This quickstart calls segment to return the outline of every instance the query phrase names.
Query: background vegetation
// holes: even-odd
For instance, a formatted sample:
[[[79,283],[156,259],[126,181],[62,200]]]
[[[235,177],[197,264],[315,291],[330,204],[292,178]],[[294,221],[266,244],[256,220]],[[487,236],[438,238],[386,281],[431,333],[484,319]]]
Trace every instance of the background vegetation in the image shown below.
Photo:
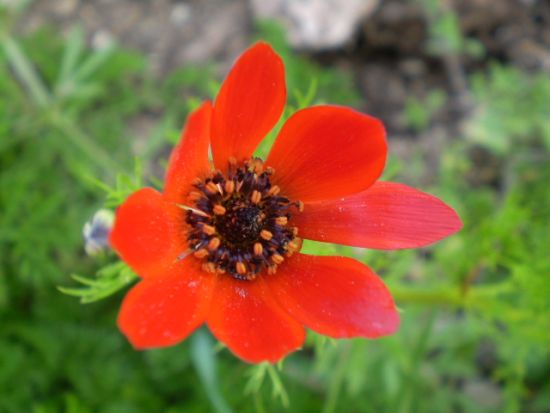
[[[489,61],[476,70],[466,71],[464,97],[467,108],[455,135],[446,137],[435,166],[424,163],[426,145],[411,143],[405,158],[392,156],[384,178],[412,184],[441,197],[458,210],[466,225],[460,233],[432,247],[413,251],[377,252],[309,242],[305,250],[320,254],[349,254],[367,263],[386,279],[402,311],[402,327],[397,335],[380,340],[329,340],[310,334],[306,349],[291,356],[278,366],[247,366],[215,343],[206,330],[199,331],[189,340],[173,348],[135,353],[115,327],[116,314],[126,287],[103,300],[83,305],[74,297],[58,292],[58,285],[90,302],[134,280],[111,253],[90,257],[83,251],[82,226],[106,202],[111,209],[135,188],[145,184],[159,186],[169,149],[176,140],[187,111],[203,98],[214,96],[217,86],[215,65],[180,67],[164,78],[152,77],[144,55],[112,45],[91,50],[77,25],[66,37],[50,26],[22,34],[13,29],[21,10],[0,6],[0,412],[73,413],[102,412],[304,412],[550,412],[550,261],[547,254],[550,243],[550,79],[547,72],[524,72],[513,65],[488,59],[481,45],[461,35],[455,16],[437,8],[437,3],[426,1],[422,5],[431,18],[429,52],[445,59],[466,53]],[[285,59],[290,93],[289,111],[320,101],[363,106],[351,72],[325,67],[292,52],[276,24],[258,24],[255,37],[269,40]],[[423,98],[412,97],[405,103],[402,118],[419,143],[432,130],[437,113],[452,99],[448,90],[436,89]],[[159,114],[154,129],[136,134],[135,119],[147,113]],[[86,276],[75,281],[68,277],[74,273]]]

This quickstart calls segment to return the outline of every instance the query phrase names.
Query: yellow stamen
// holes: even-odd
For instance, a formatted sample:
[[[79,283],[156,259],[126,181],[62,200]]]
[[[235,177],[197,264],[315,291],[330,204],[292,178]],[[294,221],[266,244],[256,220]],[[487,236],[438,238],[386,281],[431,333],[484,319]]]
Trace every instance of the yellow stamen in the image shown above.
[[[215,237],[211,239],[208,244],[208,249],[212,251],[216,250],[220,245],[221,244],[221,240],[219,238]]]
[[[263,251],[263,247],[261,243],[260,242],[256,242],[254,245],[254,254],[257,255],[262,255]]]
[[[215,215],[224,215],[226,212],[226,208],[221,205],[218,204],[214,206],[213,211]]]
[[[247,272],[247,270],[245,264],[240,261],[239,260],[236,264],[236,270],[238,274],[243,275]]]
[[[204,258],[209,255],[209,253],[206,249],[202,248],[198,250],[194,253],[194,255],[195,257],[200,259]]]
[[[257,158],[253,160],[253,171],[257,174],[261,174],[263,171],[263,161],[260,159]]]
[[[258,204],[261,200],[261,194],[259,191],[255,190],[252,193],[251,198],[251,202],[254,204]]]
[[[265,239],[267,241],[271,240],[273,236],[273,235],[270,231],[266,230],[262,230],[260,233],[261,238]]]
[[[275,196],[279,194],[280,192],[280,187],[276,185],[275,185],[271,187],[268,192],[268,196]]]
[[[202,269],[207,272],[210,273],[215,273],[216,271],[216,266],[215,264],[211,262],[207,262],[202,265]]]
[[[272,254],[271,260],[276,264],[280,264],[284,261],[284,257],[281,255],[277,253],[273,255]]]
[[[225,184],[225,190],[227,194],[230,194],[234,192],[235,188],[235,182],[232,180],[227,180]]]
[[[191,191],[188,196],[189,200],[194,201],[196,201],[202,198],[202,194],[199,192],[195,191]]]
[[[216,184],[213,182],[208,182],[210,183],[206,184],[206,188],[210,193],[214,193],[218,192],[218,188]]]
[[[210,235],[214,235],[216,231],[215,227],[214,227],[210,225],[205,224],[202,229],[205,234]]]
[[[300,238],[295,238],[295,239],[288,243],[286,247],[288,252],[293,253],[298,251],[301,249],[303,242],[304,241]]]

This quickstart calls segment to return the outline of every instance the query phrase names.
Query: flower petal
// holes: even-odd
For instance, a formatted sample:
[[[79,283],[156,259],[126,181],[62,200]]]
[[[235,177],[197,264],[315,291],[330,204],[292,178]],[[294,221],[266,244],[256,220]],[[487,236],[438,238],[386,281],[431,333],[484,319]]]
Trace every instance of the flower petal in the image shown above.
[[[293,224],[298,226],[301,236],[308,239],[374,249],[391,249],[412,248],[426,246],[452,234],[461,229],[462,223],[455,211],[436,197],[399,183],[385,182],[377,182],[372,187],[361,193],[338,199],[308,203],[304,205],[304,212],[293,217]]]
[[[376,119],[348,108],[332,106],[316,106],[299,111],[289,118],[281,130],[265,163],[275,169],[274,179],[284,191],[285,196],[303,201],[313,201],[334,198],[351,194],[367,189],[380,176],[385,164],[387,149],[384,126]]]
[[[210,167],[208,156],[208,151],[210,143],[210,138],[212,107],[210,101],[205,101],[201,107],[189,115],[179,143],[172,152],[169,162],[166,175],[164,193],[165,198],[174,202],[184,203],[191,186],[194,178],[198,177],[202,177],[209,171]]]
[[[301,346],[306,336],[303,327],[282,309],[271,295],[264,283],[259,279],[255,281],[240,281],[228,276],[222,276],[218,280],[213,296],[210,311],[207,320],[209,327],[216,338],[227,345],[231,351],[247,362],[256,363],[264,361],[275,362]]]
[[[284,309],[299,321],[316,332],[336,338],[360,336],[374,338],[387,335],[396,331],[399,325],[399,317],[390,293],[380,278],[365,265],[348,257],[326,257],[295,254],[280,269],[277,274],[265,277],[266,282]]]
[[[117,210],[114,226],[110,235],[109,241],[111,245],[128,265],[141,276],[153,276],[161,272],[165,272],[176,263],[178,255],[186,249],[186,243],[182,229],[184,216],[183,211],[171,203],[165,202],[161,194],[156,190],[149,188],[143,188],[130,195],[127,199]]]
[[[201,271],[195,259],[190,258],[181,262],[176,270],[172,270],[169,274],[144,280],[132,288],[124,299],[118,318],[118,326],[135,348],[141,349],[168,346],[173,345],[183,340],[196,328],[204,322],[208,308],[211,292],[215,278]]]
[[[229,157],[234,157],[240,161],[251,156],[257,145],[273,127],[277,122],[283,112],[286,96],[284,65],[281,59],[267,43],[259,42],[243,53],[239,58],[223,83],[214,105],[214,109],[212,129],[212,151],[215,164],[218,169],[225,171]]]

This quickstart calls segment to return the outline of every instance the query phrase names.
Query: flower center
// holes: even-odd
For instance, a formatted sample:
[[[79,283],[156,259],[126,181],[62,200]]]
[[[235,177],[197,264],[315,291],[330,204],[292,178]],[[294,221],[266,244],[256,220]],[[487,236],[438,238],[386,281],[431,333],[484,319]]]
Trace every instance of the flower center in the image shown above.
[[[226,209],[226,213],[216,219],[215,226],[217,230],[227,243],[236,246],[250,246],[258,237],[262,228],[263,222],[261,209],[254,206],[250,206],[245,202],[231,202]]]
[[[188,196],[193,207],[186,207],[187,211],[186,221],[190,228],[187,234],[187,239],[195,257],[203,260],[202,269],[211,273],[228,273],[236,279],[245,280],[254,279],[264,268],[269,273],[275,273],[279,264],[301,248],[301,239],[297,238],[297,228],[289,225],[293,213],[301,211],[304,205],[300,202],[292,202],[287,198],[280,195],[280,187],[271,184],[271,177],[274,172],[271,168],[264,168],[263,162],[257,158],[252,158],[239,166],[234,159],[230,160],[227,175],[217,171],[205,179],[195,179],[194,184],[195,189]]]

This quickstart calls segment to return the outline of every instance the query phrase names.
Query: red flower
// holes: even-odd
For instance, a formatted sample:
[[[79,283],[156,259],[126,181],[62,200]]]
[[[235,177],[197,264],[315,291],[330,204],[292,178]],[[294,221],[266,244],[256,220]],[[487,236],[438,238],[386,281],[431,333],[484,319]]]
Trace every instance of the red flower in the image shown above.
[[[257,145],[279,120],[284,108],[286,96],[283,62],[266,43],[257,43],[240,57],[226,79],[213,106],[208,101],[190,115],[181,140],[171,155],[163,193],[146,187],[131,195],[118,210],[110,242],[121,258],[141,276],[142,280],[125,297],[118,319],[118,326],[135,347],[141,349],[173,345],[185,339],[192,331],[205,322],[215,336],[241,358],[250,362],[275,362],[302,345],[306,327],[330,337],[380,337],[397,331],[399,319],[392,297],[380,278],[366,266],[350,258],[312,256],[299,253],[302,238],[368,248],[393,249],[419,247],[432,243],[459,230],[462,224],[455,212],[437,198],[398,183],[376,182],[384,167],[387,151],[384,128],[379,120],[347,108],[334,106],[317,106],[298,111],[283,126],[265,163],[252,156]],[[213,166],[208,157],[209,146],[212,150]]]

